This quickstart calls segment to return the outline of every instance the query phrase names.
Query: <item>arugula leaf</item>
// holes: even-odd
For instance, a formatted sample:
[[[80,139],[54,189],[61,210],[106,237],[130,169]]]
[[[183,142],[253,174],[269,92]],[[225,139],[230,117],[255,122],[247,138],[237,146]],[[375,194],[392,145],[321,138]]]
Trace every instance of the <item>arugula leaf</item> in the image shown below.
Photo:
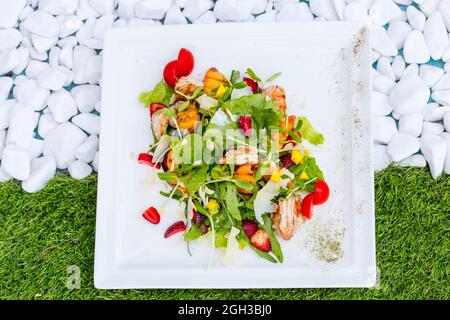
[[[310,122],[306,117],[302,116],[298,117],[298,121],[297,125],[298,129],[303,137],[312,144],[315,145],[322,144],[324,141],[324,136],[313,128],[312,124]]]
[[[236,184],[237,187],[242,189],[249,190],[253,190],[255,186],[250,182],[244,181],[245,180],[235,179],[231,179],[230,181]]]
[[[188,100],[184,102],[178,107],[178,112],[184,111],[190,104],[190,101]]]
[[[230,77],[230,81],[233,85],[234,84],[239,80],[240,76],[240,72],[237,70],[232,70],[232,72]]]
[[[276,73],[267,79],[266,82],[272,82],[277,79],[277,78],[281,76],[282,73],[280,72],[278,72]]]
[[[258,82],[262,82],[261,78],[259,78],[256,74],[251,68],[247,68],[246,71],[249,77],[254,80]]]
[[[323,173],[319,167],[316,163],[316,159],[311,157],[308,157],[306,160],[306,166],[305,171],[309,178],[319,178],[323,179],[324,178]]]
[[[149,107],[151,103],[161,103],[167,105],[169,105],[173,92],[174,92],[172,88],[168,86],[165,82],[161,80],[151,91],[141,93],[139,96],[139,101],[147,107]]]
[[[210,173],[212,178],[215,180],[219,180],[230,176],[229,167],[226,165],[217,165],[215,166],[214,166]]]
[[[272,220],[269,215],[268,213],[262,215],[263,220],[264,224],[263,226],[269,237],[272,249],[272,252],[276,257],[281,264],[283,261],[283,255],[280,244],[274,233],[272,226]]]
[[[264,174],[270,166],[270,162],[266,162],[262,164],[258,167],[258,168],[255,174],[255,180],[257,180],[261,179]]]
[[[269,253],[262,251],[254,247],[251,243],[250,239],[247,238],[249,237],[243,237],[244,240],[250,248],[254,251],[261,257],[273,263],[278,263],[278,261]],[[241,228],[240,227],[241,233],[244,233],[243,229]]]
[[[245,81],[241,81],[243,82],[240,82],[233,84],[233,87],[236,89],[242,89],[247,87],[247,83]]]
[[[196,168],[179,178],[179,179],[184,185],[187,189],[189,193],[191,196],[195,194],[203,183],[207,180],[207,175],[208,167],[207,165],[203,165],[201,166]]]
[[[271,126],[278,126],[283,118],[283,115],[280,110],[276,107],[275,102],[271,100],[267,100],[266,97],[261,94],[252,94],[254,95],[243,96],[237,99],[225,102],[223,106],[228,109],[232,113],[241,116],[247,115],[251,115],[252,119],[256,126],[257,127],[253,129],[258,129],[267,128]]]
[[[235,220],[241,221],[241,217],[239,207],[239,199],[238,201],[236,186],[230,183],[226,183],[226,189],[225,196],[223,196],[228,211],[232,216]]]
[[[172,194],[172,192],[166,192],[160,191],[160,194],[163,196],[168,198],[171,197],[171,199],[179,200],[183,198],[183,193],[177,190]]]
[[[160,180],[171,182],[175,180],[175,181],[177,180],[177,176],[175,174],[166,172],[158,172],[157,174]]]
[[[187,241],[191,241],[203,236],[203,234],[200,229],[196,224],[192,224],[192,225],[189,231],[187,231],[184,235],[184,240]]]

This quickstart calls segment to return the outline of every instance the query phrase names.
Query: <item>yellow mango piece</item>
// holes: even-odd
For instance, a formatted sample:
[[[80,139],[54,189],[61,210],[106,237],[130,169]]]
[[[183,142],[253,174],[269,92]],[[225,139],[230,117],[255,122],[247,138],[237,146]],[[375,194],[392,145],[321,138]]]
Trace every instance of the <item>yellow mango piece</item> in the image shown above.
[[[301,152],[297,150],[293,150],[291,154],[291,161],[295,163],[296,164],[298,164],[302,162],[304,158],[304,156]]]

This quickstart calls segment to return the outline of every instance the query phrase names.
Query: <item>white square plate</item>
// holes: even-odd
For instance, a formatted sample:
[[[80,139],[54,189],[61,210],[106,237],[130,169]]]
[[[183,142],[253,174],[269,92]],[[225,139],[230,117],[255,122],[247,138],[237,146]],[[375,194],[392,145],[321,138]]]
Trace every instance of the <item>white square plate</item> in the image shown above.
[[[370,95],[370,49],[368,33],[362,25],[351,23],[314,23],[185,25],[134,29],[114,29],[109,32],[105,41],[104,58],[99,180],[98,187],[97,221],[94,277],[96,288],[210,288],[311,287],[368,287],[374,285],[376,276],[375,265],[374,208]],[[306,115],[326,139],[325,145],[311,149],[326,177],[332,192],[329,201],[324,205],[314,207],[314,218],[304,225],[291,241],[281,241],[285,259],[282,264],[273,264],[259,257],[248,248],[234,267],[224,267],[221,262],[222,251],[217,248],[213,264],[207,269],[210,247],[209,238],[192,242],[190,256],[180,234],[165,240],[163,234],[168,225],[180,219],[182,208],[171,202],[164,208],[160,225],[154,226],[141,218],[142,212],[151,205],[159,207],[165,199],[158,193],[165,185],[158,181],[151,182],[151,169],[137,163],[136,154],[146,150],[152,141],[148,109],[137,102],[139,93],[150,90],[161,78],[165,64],[175,58],[181,46],[188,48],[195,54],[196,64],[194,74],[201,74],[213,65],[226,74],[233,69],[245,70],[249,66],[265,79],[279,70],[283,75],[276,82],[287,89],[288,113]]]

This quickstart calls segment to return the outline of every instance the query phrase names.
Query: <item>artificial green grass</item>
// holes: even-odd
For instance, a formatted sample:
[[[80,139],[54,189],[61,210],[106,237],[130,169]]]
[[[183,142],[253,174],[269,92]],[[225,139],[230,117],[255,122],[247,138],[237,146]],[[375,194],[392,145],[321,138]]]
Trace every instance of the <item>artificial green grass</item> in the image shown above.
[[[450,299],[449,217],[450,213],[450,176],[445,176],[436,181],[432,180],[427,169],[390,168],[376,175],[376,209],[377,263],[380,269],[381,277],[379,288],[370,289],[282,289],[234,290],[98,290],[93,287],[93,270],[96,194],[96,175],[81,181],[76,181],[61,173],[39,194],[25,194],[17,182],[0,183],[0,299]],[[81,270],[81,289],[72,290],[66,289],[67,267],[77,265]]]

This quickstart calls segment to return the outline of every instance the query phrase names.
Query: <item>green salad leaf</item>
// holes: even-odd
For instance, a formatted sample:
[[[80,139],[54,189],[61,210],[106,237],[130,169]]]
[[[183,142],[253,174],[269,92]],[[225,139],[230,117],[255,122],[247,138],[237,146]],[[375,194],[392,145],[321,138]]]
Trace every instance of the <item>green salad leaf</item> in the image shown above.
[[[262,215],[263,220],[264,224],[263,226],[269,237],[272,249],[272,252],[281,264],[283,261],[283,255],[280,244],[273,230],[272,225],[272,219],[271,219],[269,214],[267,213]]]
[[[202,165],[181,176],[179,179],[187,189],[190,195],[194,195],[199,189],[202,184],[204,184],[207,179],[208,175],[208,166],[206,165]]]
[[[267,128],[271,126],[278,126],[282,120],[283,116],[282,112],[276,107],[275,103],[271,100],[267,100],[266,97],[261,94],[252,94],[254,95],[243,96],[237,99],[231,100],[224,103],[223,107],[228,109],[232,113],[241,116],[247,115],[251,115],[253,121],[258,129]]]
[[[191,241],[203,236],[203,234],[200,229],[196,224],[192,224],[191,228],[184,234],[184,240],[187,241]]]
[[[168,86],[165,82],[161,80],[151,91],[141,93],[139,96],[139,101],[147,107],[149,107],[151,103],[161,103],[167,105],[169,105],[173,92],[174,92],[172,88]]]
[[[298,121],[296,127],[296,131],[300,131],[301,134],[303,138],[304,138],[309,142],[314,145],[322,144],[324,141],[324,136],[320,133],[314,129],[314,128],[310,122],[306,117],[302,116],[298,117]]]
[[[236,186],[231,183],[225,183],[225,190],[226,190],[224,198],[227,209],[234,219],[241,221],[241,216],[239,208],[239,201],[237,195],[237,191]]]

